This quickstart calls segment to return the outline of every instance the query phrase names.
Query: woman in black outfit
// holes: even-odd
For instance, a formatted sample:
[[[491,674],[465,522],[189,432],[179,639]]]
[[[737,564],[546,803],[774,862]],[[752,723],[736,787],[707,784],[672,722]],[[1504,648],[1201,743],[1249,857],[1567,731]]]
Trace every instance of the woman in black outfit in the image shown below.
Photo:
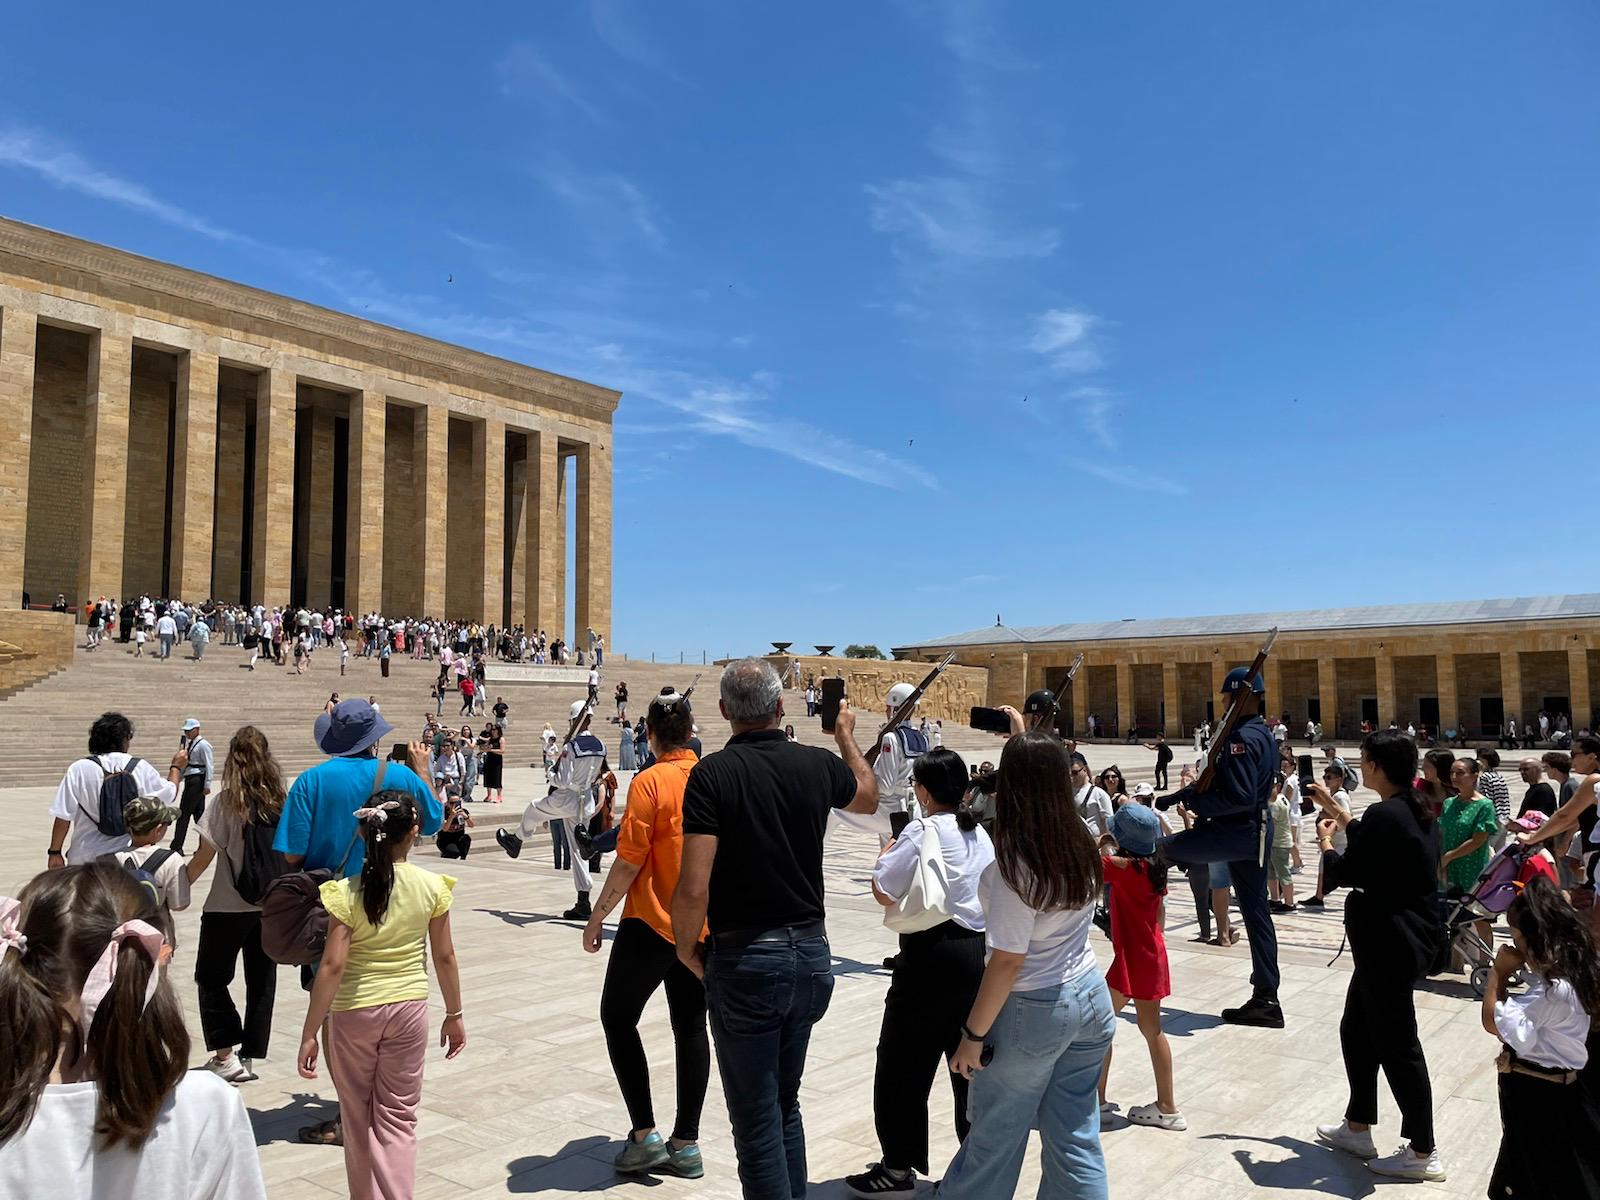
[[[873,894],[881,905],[892,908],[911,890],[926,839],[935,839],[946,868],[948,918],[920,931],[901,934],[879,1040],[874,1085],[874,1117],[883,1157],[865,1172],[845,1178],[846,1190],[854,1197],[911,1196],[916,1172],[929,1173],[929,1092],[940,1072],[952,1081],[956,1134],[963,1142],[969,1131],[967,1077],[940,1069],[959,1044],[963,1026],[982,981],[985,962],[984,920],[976,889],[984,868],[994,861],[993,842],[962,803],[969,781],[968,769],[958,753],[933,748],[913,761],[913,782],[924,816],[908,823],[879,858],[874,871]]]
[[[1396,729],[1368,735],[1362,747],[1361,773],[1366,785],[1384,798],[1356,818],[1336,804],[1324,786],[1313,783],[1307,789],[1326,814],[1318,824],[1325,894],[1341,887],[1353,888],[1346,905],[1345,924],[1354,967],[1339,1033],[1350,1093],[1344,1121],[1316,1127],[1321,1141],[1364,1159],[1375,1173],[1404,1179],[1436,1181],[1445,1179],[1434,1136],[1431,1087],[1417,1029],[1413,983],[1426,972],[1439,940],[1438,872],[1442,846],[1434,807],[1410,786],[1417,773],[1416,743]],[[1401,1133],[1407,1141],[1393,1154],[1379,1159],[1370,1128],[1377,1118],[1377,1081],[1380,1068],[1388,1080],[1401,1113]],[[1333,835],[1341,826],[1349,837],[1344,853],[1333,850]]]

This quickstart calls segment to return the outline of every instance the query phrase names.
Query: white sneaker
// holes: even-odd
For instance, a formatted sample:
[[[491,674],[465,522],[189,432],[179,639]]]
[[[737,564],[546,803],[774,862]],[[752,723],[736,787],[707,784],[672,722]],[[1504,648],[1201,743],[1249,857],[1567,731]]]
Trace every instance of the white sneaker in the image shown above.
[[[1395,1153],[1389,1156],[1371,1159],[1367,1164],[1373,1172],[1387,1177],[1415,1181],[1440,1182],[1447,1178],[1437,1148],[1425,1158],[1420,1157],[1413,1151],[1408,1143],[1403,1142]]]
[[[1157,1102],[1141,1106],[1135,1106],[1129,1109],[1125,1115],[1126,1119],[1133,1124],[1177,1131],[1187,1130],[1187,1122],[1181,1112],[1167,1113],[1161,1111]]]
[[[1377,1150],[1370,1130],[1358,1132],[1351,1130],[1346,1120],[1333,1124],[1317,1125],[1316,1130],[1319,1140],[1328,1145],[1362,1159],[1369,1160],[1377,1157]]]
[[[249,1073],[237,1055],[231,1055],[225,1059],[220,1059],[214,1056],[204,1064],[204,1069],[208,1070],[230,1083],[237,1084],[243,1081]]]

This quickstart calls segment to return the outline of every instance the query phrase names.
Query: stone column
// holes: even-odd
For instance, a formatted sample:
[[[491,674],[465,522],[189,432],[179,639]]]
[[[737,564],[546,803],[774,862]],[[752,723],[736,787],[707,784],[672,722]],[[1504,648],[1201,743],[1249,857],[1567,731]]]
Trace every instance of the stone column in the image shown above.
[[[435,618],[451,619],[466,616],[446,612],[446,564],[448,493],[448,433],[449,411],[442,399],[438,402],[425,405],[417,412],[416,472],[420,485],[419,505],[420,525],[417,552],[421,560],[423,615]]]
[[[1176,661],[1167,661],[1162,664],[1163,676],[1163,693],[1165,708],[1164,733],[1169,739],[1182,738],[1183,726],[1181,708],[1181,695],[1179,667]]]
[[[1318,677],[1318,690],[1322,722],[1325,734],[1330,739],[1338,737],[1338,720],[1339,716],[1336,665],[1336,659],[1331,656],[1324,656],[1317,659]]]
[[[586,632],[589,628],[605,637],[608,649],[611,641],[612,509],[611,453],[608,447],[595,443],[584,443],[577,452],[576,583],[576,606],[575,637],[577,645],[587,647]]]
[[[102,595],[121,597],[126,497],[129,470],[128,443],[132,348],[131,339],[107,329],[95,333],[90,353],[86,422],[85,462],[92,481],[85,489],[77,605],[81,605]],[[164,472],[159,470],[152,478],[159,479]]]
[[[315,611],[331,604],[332,568],[333,491],[335,464],[335,415],[330,409],[319,407],[308,412],[311,429],[309,492],[306,502],[309,514],[307,542],[307,603]]]
[[[480,622],[501,625],[504,620],[505,427],[502,421],[490,418],[472,424],[472,440],[474,491],[480,500],[479,521],[482,530],[480,577],[482,581],[481,612],[473,614]]]
[[[556,636],[555,623],[560,600],[557,588],[558,569],[555,527],[560,462],[555,434],[541,431],[528,433],[528,458],[526,470],[523,526],[525,537],[524,555],[526,612],[525,625],[531,637],[543,628],[551,637]]]
[[[193,350],[181,356],[177,375],[170,539],[170,588],[175,596],[194,601],[220,594],[212,579],[214,512],[218,418],[218,361],[215,355]]]
[[[23,582],[28,503],[37,320],[33,313],[7,307],[0,310],[0,425],[6,432],[0,440],[0,605],[12,609],[20,604]],[[54,596],[38,598],[43,602],[53,600]]]
[[[262,371],[257,378],[254,495],[252,549],[252,601],[272,606],[289,604],[292,558],[292,522],[294,507],[294,463],[297,379],[293,372],[276,367]]]
[[[1134,705],[1132,675],[1132,664],[1120,658],[1115,665],[1117,704],[1117,735],[1125,737],[1137,715],[1133,710]]]
[[[552,638],[559,635],[568,640],[567,618],[567,594],[568,479],[567,460],[573,456],[570,450],[563,451],[558,448],[559,469],[556,483],[554,585],[554,603],[550,634]],[[575,651],[577,643],[569,641]]]
[[[1281,667],[1281,659],[1269,656],[1262,672],[1262,679],[1265,689],[1265,704],[1263,708],[1263,716],[1278,716],[1285,712]]]
[[[1500,658],[1501,680],[1501,693],[1505,719],[1515,719],[1521,732],[1525,719],[1536,719],[1536,712],[1524,713],[1523,708],[1520,651],[1501,651]]]
[[[1592,705],[1590,673],[1587,648],[1581,644],[1569,647],[1569,702],[1571,723],[1574,731],[1589,727]]]
[[[387,406],[383,391],[367,390],[351,395],[347,469],[347,514],[345,611],[360,615],[382,608],[384,555],[384,485]]]
[[[1379,650],[1374,657],[1377,700],[1378,708],[1378,728],[1384,728],[1392,721],[1398,721],[1397,702],[1395,689],[1393,656],[1386,651]]]
[[[1456,666],[1453,653],[1447,652],[1435,655],[1436,682],[1440,716],[1440,732],[1454,728],[1460,729]]]

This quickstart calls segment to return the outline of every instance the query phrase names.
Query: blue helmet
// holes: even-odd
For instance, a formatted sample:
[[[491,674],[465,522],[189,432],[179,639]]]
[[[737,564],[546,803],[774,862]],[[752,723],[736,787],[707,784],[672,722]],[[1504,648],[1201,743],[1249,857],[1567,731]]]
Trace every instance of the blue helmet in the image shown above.
[[[1265,693],[1264,681],[1259,674],[1252,679],[1250,675],[1250,669],[1246,667],[1238,667],[1233,669],[1225,676],[1221,689],[1221,694],[1230,695],[1242,689],[1248,679],[1252,690],[1257,696]]]

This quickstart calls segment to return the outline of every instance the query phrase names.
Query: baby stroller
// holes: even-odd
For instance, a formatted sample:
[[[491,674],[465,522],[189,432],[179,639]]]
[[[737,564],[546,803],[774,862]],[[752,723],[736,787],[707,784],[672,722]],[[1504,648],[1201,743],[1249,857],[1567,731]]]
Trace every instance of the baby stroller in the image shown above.
[[[1536,875],[1543,875],[1556,883],[1555,869],[1541,850],[1525,846],[1513,840],[1492,857],[1470,890],[1450,898],[1447,920],[1447,946],[1473,964],[1470,978],[1475,994],[1482,999],[1495,951],[1492,938],[1486,943],[1476,928],[1477,922],[1493,922],[1508,909],[1523,886]],[[1516,974],[1506,981],[1515,986],[1522,982]]]

